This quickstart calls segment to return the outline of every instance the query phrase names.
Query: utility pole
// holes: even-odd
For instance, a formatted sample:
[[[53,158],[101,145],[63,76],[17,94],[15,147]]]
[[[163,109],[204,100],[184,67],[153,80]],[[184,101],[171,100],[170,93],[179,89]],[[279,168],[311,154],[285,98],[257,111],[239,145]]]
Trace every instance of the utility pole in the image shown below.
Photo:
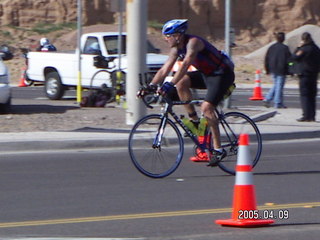
[[[231,57],[231,47],[230,49],[231,43],[231,39],[230,35],[231,27],[231,0],[225,0],[225,50],[227,54]]]
[[[128,67],[128,72],[126,80],[126,99],[127,103],[126,118],[126,122],[128,125],[132,125],[142,117],[146,112],[146,108],[143,104],[142,101],[136,98],[137,91],[138,91],[140,86],[139,79],[141,73],[143,78],[147,69],[146,66],[146,54],[147,50],[146,48],[147,36],[146,38],[147,30],[147,12],[148,0],[127,0],[127,45]]]
[[[81,44],[82,26],[82,0],[77,0],[77,42],[77,47],[76,51],[78,60],[78,72],[77,77],[78,75],[77,90],[77,102],[79,103],[81,102],[82,94],[82,78],[81,59]]]
[[[231,10],[232,12],[231,0],[225,0],[225,51],[229,56],[231,59],[232,57],[231,45],[233,44],[233,37],[230,35],[235,33],[231,27]],[[231,106],[231,94],[224,102],[224,108],[230,108]]]
[[[118,48],[117,46],[118,52],[118,68],[116,72],[116,88],[118,88],[118,83],[121,82],[122,76],[121,66],[122,54],[123,50],[122,48],[123,42],[122,35],[123,37],[122,31],[123,33],[123,12],[125,11],[126,7],[126,0],[112,0],[111,3],[111,8],[110,8],[112,12],[116,12],[119,14],[118,19],[119,24],[118,31]],[[120,97],[117,93],[116,95],[116,101],[119,105],[120,101]]]

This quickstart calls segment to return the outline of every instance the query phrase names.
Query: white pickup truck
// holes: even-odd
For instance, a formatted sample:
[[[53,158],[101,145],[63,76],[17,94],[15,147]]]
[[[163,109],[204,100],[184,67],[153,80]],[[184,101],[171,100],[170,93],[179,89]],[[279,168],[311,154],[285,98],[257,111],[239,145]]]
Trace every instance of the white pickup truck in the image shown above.
[[[100,88],[104,83],[108,87],[115,87],[116,81],[116,73],[119,69],[118,64],[118,32],[96,32],[94,33],[84,34],[81,39],[81,68],[82,72],[81,81],[82,88]],[[78,55],[74,52],[29,52],[27,55],[27,69],[26,74],[28,81],[35,82],[44,82],[45,93],[48,98],[53,100],[57,100],[62,98],[66,89],[77,86],[78,80]],[[149,74],[153,75],[158,71],[168,57],[159,53],[159,49],[154,48],[148,40],[147,45],[147,54],[146,61]],[[127,71],[126,44],[126,34],[124,33],[122,37],[122,44],[121,67],[122,75],[124,78]],[[107,59],[111,59],[111,63],[104,71],[94,66],[94,58],[98,55],[102,56]]]

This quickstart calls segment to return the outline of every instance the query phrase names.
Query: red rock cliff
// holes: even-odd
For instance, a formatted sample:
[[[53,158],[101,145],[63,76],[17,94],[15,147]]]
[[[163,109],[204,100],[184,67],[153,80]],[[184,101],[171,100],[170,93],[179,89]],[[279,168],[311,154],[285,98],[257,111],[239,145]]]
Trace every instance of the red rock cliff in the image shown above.
[[[262,43],[272,40],[272,33],[275,31],[283,31],[288,32],[305,24],[320,24],[320,0],[238,0],[232,2],[232,19],[238,41],[245,42],[255,40]],[[186,18],[190,19],[190,31],[214,39],[223,37],[224,31],[224,22],[225,0],[149,0],[148,13],[149,20],[154,20],[160,22],[164,22],[173,18]],[[10,25],[23,27],[35,25],[36,23],[43,22],[56,23],[76,21],[77,7],[77,0],[0,0],[0,25]],[[117,20],[115,14],[110,11],[110,0],[83,0],[83,17],[85,26],[100,23],[113,23]]]

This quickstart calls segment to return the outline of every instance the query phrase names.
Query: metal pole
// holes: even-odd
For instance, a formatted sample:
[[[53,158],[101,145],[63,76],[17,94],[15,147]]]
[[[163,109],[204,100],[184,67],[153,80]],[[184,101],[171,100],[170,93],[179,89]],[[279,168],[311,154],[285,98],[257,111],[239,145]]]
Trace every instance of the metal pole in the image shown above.
[[[232,56],[230,55],[232,55],[230,46],[231,46],[230,36],[231,28],[231,0],[225,0],[225,52],[229,55],[230,59]],[[224,108],[230,108],[231,106],[231,96],[224,100]]]
[[[230,47],[231,44],[230,41],[231,18],[231,4],[230,0],[225,0],[225,50],[228,55],[231,56]]]
[[[116,84],[116,88],[118,92],[119,84],[120,83],[122,78],[121,65],[122,44],[122,31],[123,22],[122,24],[123,15],[124,1],[122,0],[117,0],[118,2],[118,12],[119,16],[118,21],[119,19],[119,25],[118,30],[119,28],[118,41],[118,69],[116,75],[117,80]],[[120,97],[117,93],[116,95],[116,101],[119,105],[120,103]]]
[[[82,94],[82,85],[81,62],[81,44],[82,26],[82,0],[77,0],[77,41],[77,48],[76,50],[78,62],[78,73],[77,92],[77,102],[79,103],[81,102]]]
[[[146,107],[144,107],[142,101],[136,98],[136,94],[140,87],[139,80],[139,76],[141,73],[143,77],[146,70],[146,51],[147,53],[146,45],[147,37],[146,39],[147,19],[147,10],[148,0],[127,0],[127,45],[128,67],[128,72],[126,80],[126,98],[128,107],[126,113],[126,122],[128,125],[132,125],[142,117],[146,112]]]
[[[121,62],[122,46],[122,39],[123,17],[123,0],[118,0],[118,4],[119,4],[118,8],[119,18],[119,25],[118,30],[119,28],[118,43],[118,70],[121,71]]]

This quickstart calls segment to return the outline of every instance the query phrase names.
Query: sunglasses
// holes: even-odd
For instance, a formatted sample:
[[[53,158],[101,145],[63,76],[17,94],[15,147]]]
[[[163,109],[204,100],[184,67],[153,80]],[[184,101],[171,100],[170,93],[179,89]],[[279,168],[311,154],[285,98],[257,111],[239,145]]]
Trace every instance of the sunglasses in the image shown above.
[[[165,34],[167,35],[163,35],[165,36],[163,37],[167,39],[172,37],[174,35],[170,34]]]

